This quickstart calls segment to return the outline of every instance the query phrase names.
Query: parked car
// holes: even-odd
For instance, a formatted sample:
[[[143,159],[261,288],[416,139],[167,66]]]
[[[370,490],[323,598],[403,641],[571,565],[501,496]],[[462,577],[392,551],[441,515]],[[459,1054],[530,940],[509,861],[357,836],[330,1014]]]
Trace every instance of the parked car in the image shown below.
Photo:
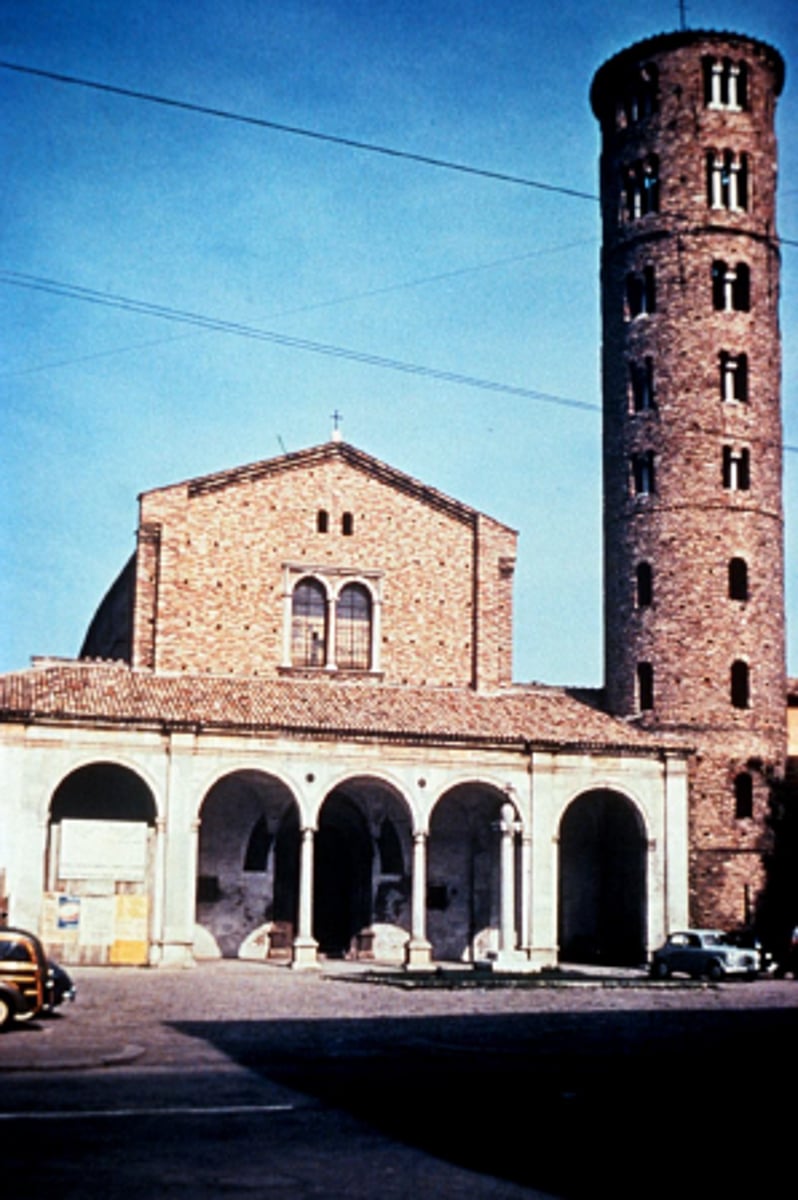
[[[726,937],[729,942],[736,946],[753,950],[757,956],[759,973],[771,973],[775,968],[775,961],[771,952],[766,948],[753,930],[749,928],[741,928],[727,932]]]
[[[14,1023],[31,1019],[43,1012],[51,1012],[66,999],[74,999],[75,988],[67,972],[57,964],[48,960],[40,941],[34,934],[14,928],[0,927],[0,1030]]]
[[[759,957],[756,949],[734,945],[722,930],[688,929],[671,933],[664,944],[653,953],[649,971],[653,978],[664,979],[675,973],[686,974],[694,978],[707,978],[718,981],[728,975],[741,976],[752,979],[756,977],[759,969]]]

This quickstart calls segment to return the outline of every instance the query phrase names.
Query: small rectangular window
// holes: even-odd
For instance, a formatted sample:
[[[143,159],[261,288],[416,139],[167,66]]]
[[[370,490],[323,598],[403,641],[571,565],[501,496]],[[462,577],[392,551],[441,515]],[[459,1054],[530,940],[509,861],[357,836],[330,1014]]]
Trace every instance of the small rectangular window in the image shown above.
[[[648,607],[652,605],[653,601],[653,575],[650,563],[646,562],[639,562],[636,568],[636,600],[638,608]]]
[[[733,600],[748,601],[748,570],[746,561],[738,556],[730,560],[728,566],[728,590],[729,598]]]
[[[654,457],[653,452],[649,451],[633,456],[631,463],[631,481],[634,494],[640,496],[653,494],[655,490]]]
[[[350,512],[344,512],[342,516],[341,528],[343,536],[352,536],[354,531],[354,523],[353,514]]]
[[[732,706],[739,709],[748,709],[750,702],[750,691],[749,668],[746,662],[738,660],[732,664],[730,686]]]
[[[753,780],[750,772],[741,772],[734,779],[735,803],[735,818],[739,820],[753,818]]]
[[[638,701],[638,706],[641,711],[650,710],[654,708],[654,688],[653,667],[650,662],[638,662],[637,667]]]

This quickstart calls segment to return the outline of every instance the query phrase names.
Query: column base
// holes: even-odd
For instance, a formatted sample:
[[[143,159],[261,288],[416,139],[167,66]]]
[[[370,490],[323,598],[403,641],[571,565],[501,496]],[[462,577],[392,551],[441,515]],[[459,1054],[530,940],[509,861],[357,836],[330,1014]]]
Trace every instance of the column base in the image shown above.
[[[404,967],[408,970],[420,970],[429,968],[432,963],[432,946],[427,940],[419,938],[411,938],[407,943],[405,949],[405,958]]]
[[[311,970],[320,969],[318,961],[318,944],[315,939],[298,937],[293,941],[293,954],[291,964],[291,969],[302,970]]]
[[[488,954],[486,963],[492,971],[504,971],[516,973],[534,973],[540,970],[540,966],[531,960],[529,954],[523,950],[515,949],[513,950],[501,950]]]
[[[183,943],[165,943],[152,943],[150,947],[149,962],[151,966],[164,967],[192,968],[196,966],[196,962],[193,951],[193,944]]]

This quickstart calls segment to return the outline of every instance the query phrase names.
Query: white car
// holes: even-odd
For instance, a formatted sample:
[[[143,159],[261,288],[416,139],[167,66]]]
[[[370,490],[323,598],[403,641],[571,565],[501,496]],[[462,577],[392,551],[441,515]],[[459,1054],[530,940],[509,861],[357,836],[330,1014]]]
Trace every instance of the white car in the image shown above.
[[[743,976],[752,979],[756,977],[759,967],[757,949],[737,946],[730,941],[722,930],[689,929],[671,933],[664,944],[654,952],[650,966],[650,975],[656,979],[666,979],[673,973],[683,973],[695,978],[707,978],[716,982],[728,975]]]

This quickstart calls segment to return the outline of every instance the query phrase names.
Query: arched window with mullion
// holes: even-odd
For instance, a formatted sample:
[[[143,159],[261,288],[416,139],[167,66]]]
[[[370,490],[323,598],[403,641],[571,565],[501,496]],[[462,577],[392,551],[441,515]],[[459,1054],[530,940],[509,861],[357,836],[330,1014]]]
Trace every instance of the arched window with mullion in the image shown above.
[[[327,624],[327,608],[325,588],[316,580],[307,578],[300,581],[294,589],[292,597],[292,646],[291,657],[292,665],[296,667],[323,667],[326,662]]]
[[[337,668],[345,670],[369,670],[371,666],[372,616],[372,601],[368,589],[361,584],[351,583],[343,587],[338,597],[336,607],[336,645],[335,660]]]

